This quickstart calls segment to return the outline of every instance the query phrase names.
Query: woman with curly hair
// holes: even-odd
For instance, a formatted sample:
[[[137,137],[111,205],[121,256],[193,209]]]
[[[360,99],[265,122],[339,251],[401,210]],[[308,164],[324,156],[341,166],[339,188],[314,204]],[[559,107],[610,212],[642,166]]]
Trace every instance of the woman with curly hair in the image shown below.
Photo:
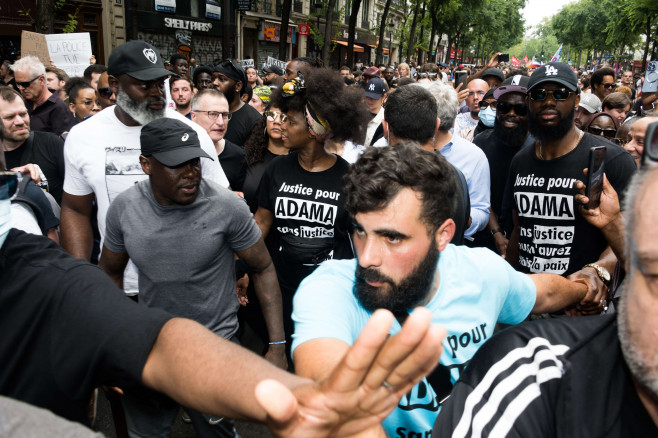
[[[248,166],[245,180],[243,184],[243,193],[251,211],[255,213],[258,207],[258,189],[261,178],[267,166],[272,160],[278,156],[288,154],[289,148],[284,145],[282,139],[281,120],[283,113],[280,109],[274,106],[268,106],[265,110],[261,119],[254,125],[251,136],[247,140],[244,145],[245,152]]]
[[[367,108],[362,101],[363,90],[345,86],[341,78],[334,70],[319,68],[309,70],[305,76],[300,73],[272,95],[272,105],[282,110],[282,133],[283,145],[291,149],[289,154],[275,158],[267,167],[260,183],[257,210],[255,219],[265,237],[272,229],[280,233],[280,244],[272,256],[281,288],[288,353],[293,326],[291,317],[293,296],[300,282],[324,260],[353,258],[353,254],[348,235],[350,220],[344,207],[345,197],[341,184],[341,180],[349,165],[344,159],[325,150],[324,145],[327,140],[363,142],[369,115]]]

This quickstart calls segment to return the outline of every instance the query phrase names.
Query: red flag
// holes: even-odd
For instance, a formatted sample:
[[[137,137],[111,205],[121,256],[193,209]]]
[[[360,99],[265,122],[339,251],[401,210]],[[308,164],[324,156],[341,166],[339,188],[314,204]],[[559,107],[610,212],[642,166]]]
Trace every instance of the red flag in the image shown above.
[[[518,58],[514,57],[512,57],[512,65],[515,66],[519,66],[520,64],[520,62]]]
[[[524,55],[524,60],[523,58],[524,64],[524,65],[528,64],[528,59],[527,55]]]

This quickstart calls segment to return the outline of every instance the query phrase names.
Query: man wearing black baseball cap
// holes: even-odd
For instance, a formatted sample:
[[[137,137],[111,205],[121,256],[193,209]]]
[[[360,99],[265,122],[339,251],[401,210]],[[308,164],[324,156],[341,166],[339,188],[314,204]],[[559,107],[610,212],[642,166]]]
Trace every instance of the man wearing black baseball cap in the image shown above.
[[[275,65],[271,65],[263,68],[264,77],[262,78],[265,85],[276,85],[275,81],[276,82],[282,82],[282,80],[276,80],[283,76],[285,72],[279,67]]]
[[[598,313],[605,307],[607,286],[617,260],[600,231],[585,221],[576,210],[574,181],[584,179],[583,170],[589,166],[590,147],[606,145],[605,174],[617,193],[622,197],[628,182],[635,170],[635,165],[629,154],[608,140],[585,133],[574,125],[575,110],[579,103],[579,93],[577,77],[571,67],[564,63],[550,62],[535,70],[529,80],[527,99],[530,133],[536,138],[536,142],[518,153],[512,161],[508,181],[508,188],[514,199],[513,213],[514,227],[507,251],[507,259],[521,271],[534,273],[549,272],[585,281],[589,285],[588,300],[601,304],[577,309],[585,313]]]
[[[529,77],[521,75],[514,75],[503,81],[502,85],[494,90],[493,96],[496,100],[496,116],[493,129],[484,131],[474,137],[473,143],[483,149],[489,164],[491,183],[491,208],[487,228],[475,234],[475,245],[487,247],[493,251],[497,252],[504,257],[508,242],[507,238],[511,230],[511,211],[503,212],[503,196],[511,161],[516,154],[525,145],[534,144],[534,138],[528,135],[528,109],[526,101],[527,88]],[[504,222],[510,228],[503,228]]]
[[[235,253],[249,266],[263,312],[271,342],[275,343],[284,339],[280,293],[275,270],[258,228],[246,204],[229,190],[202,178],[200,159],[212,157],[201,148],[197,132],[183,121],[160,118],[142,128],[140,165],[148,177],[118,195],[108,210],[106,233],[100,265],[120,288],[123,284],[123,274],[129,257],[139,269],[140,304],[164,310],[175,316],[193,319],[225,339],[234,340],[238,329],[237,312],[240,306],[235,294]],[[146,394],[125,388],[123,401],[129,431],[132,436],[159,436],[163,430],[169,435],[179,407],[169,399],[157,393]],[[214,436],[236,436],[232,421],[209,416],[190,410],[189,414],[200,436],[207,436],[212,429]],[[270,345],[266,358],[283,369],[287,367],[284,343]]]
[[[239,63],[232,59],[226,59],[214,67],[214,78],[213,83],[214,87],[223,93],[229,104],[229,112],[232,114],[231,121],[228,126],[225,137],[229,141],[242,147],[247,139],[250,135],[254,124],[261,119],[260,113],[251,106],[244,103],[240,98],[244,91],[247,83],[247,79],[245,71]]]
[[[101,241],[105,235],[106,214],[110,204],[119,193],[146,177],[139,164],[140,144],[140,135],[143,125],[160,118],[180,120],[196,129],[202,147],[210,157],[214,155],[214,147],[206,132],[177,112],[165,108],[164,79],[173,73],[164,68],[161,56],[154,47],[144,41],[130,41],[119,46],[110,54],[108,69],[108,83],[116,98],[116,104],[105,109],[93,117],[75,126],[66,139],[64,155],[65,168],[64,191],[62,199],[61,226],[62,245],[71,255],[90,261],[93,246],[92,209],[95,200],[97,207],[97,220]],[[203,158],[201,162],[204,178],[227,187],[228,182],[218,162]],[[124,289],[129,296],[138,294],[137,273],[131,264],[124,282]]]

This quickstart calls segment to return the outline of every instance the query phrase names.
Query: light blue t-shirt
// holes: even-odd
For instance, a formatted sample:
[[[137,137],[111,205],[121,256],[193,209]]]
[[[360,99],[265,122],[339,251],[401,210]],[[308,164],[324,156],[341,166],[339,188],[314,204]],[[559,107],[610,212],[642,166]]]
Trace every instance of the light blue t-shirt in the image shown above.
[[[452,384],[456,381],[466,365],[482,344],[492,336],[497,322],[508,324],[518,324],[528,316],[536,301],[536,288],[531,278],[516,271],[501,257],[487,249],[449,245],[440,255],[438,266],[440,281],[438,289],[426,307],[432,311],[434,323],[442,325],[447,331],[439,363],[450,369]],[[355,279],[356,259],[326,261],[300,284],[294,298],[293,318],[295,325],[292,349],[309,340],[320,338],[335,338],[352,345],[372,314],[362,308],[353,293]],[[431,431],[439,409],[437,397],[424,378],[401,401],[397,408],[382,422],[389,436],[420,437],[431,436]],[[400,329],[399,323],[394,321],[390,334],[397,333]]]

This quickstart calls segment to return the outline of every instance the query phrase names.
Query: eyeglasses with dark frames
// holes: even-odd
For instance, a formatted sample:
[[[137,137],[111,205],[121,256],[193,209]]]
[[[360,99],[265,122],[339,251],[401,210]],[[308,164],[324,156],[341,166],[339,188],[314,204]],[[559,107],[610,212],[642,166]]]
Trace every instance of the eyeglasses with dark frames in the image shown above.
[[[192,110],[195,112],[201,112],[206,113],[208,117],[210,120],[214,120],[218,119],[219,115],[221,114],[223,121],[225,122],[229,121],[232,117],[232,113],[228,112],[211,111],[203,110]]]

